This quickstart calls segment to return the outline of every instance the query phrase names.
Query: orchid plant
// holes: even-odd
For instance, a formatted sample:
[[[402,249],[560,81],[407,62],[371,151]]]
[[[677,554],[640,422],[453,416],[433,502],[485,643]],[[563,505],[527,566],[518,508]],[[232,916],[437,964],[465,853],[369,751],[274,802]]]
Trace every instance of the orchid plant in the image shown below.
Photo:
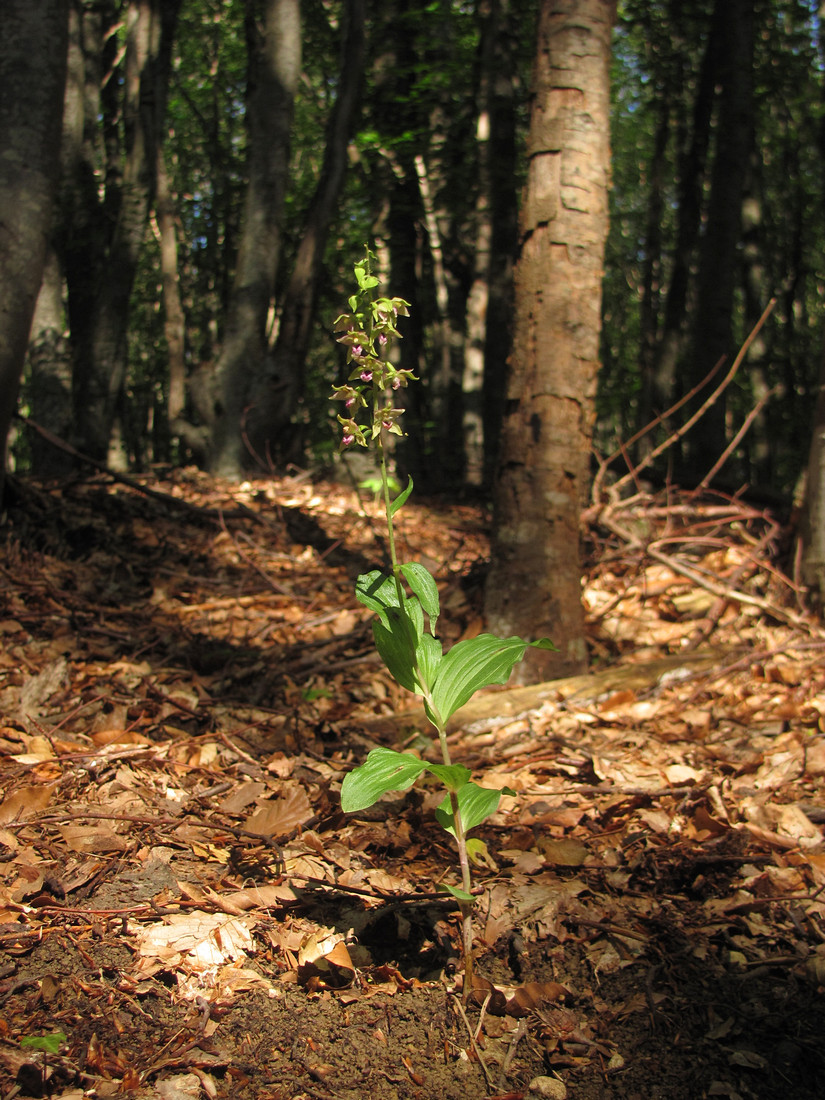
[[[417,378],[408,370],[397,370],[388,357],[393,340],[400,338],[397,319],[408,314],[409,302],[378,295],[379,280],[371,271],[374,255],[368,250],[354,269],[358,290],[348,301],[349,310],[334,321],[338,341],[346,347],[350,371],[346,384],[333,387],[333,398],[343,402],[341,451],[355,444],[375,448],[378,457],[390,563],[389,572],[375,570],[357,577],[355,597],[375,614],[373,633],[377,650],[395,681],[422,699],[426,716],[437,733],[442,761],[434,763],[409,753],[382,747],[371,750],[364,763],[347,774],[342,784],[341,807],[348,814],[368,808],[390,791],[405,791],[427,772],[434,776],[447,791],[435,814],[440,825],[456,840],[462,885],[445,887],[457,900],[461,915],[465,997],[472,991],[472,861],[485,853],[483,842],[467,834],[497,811],[502,794],[514,794],[507,788],[488,788],[475,783],[468,768],[452,761],[447,741],[448,720],[481,688],[505,682],[530,645],[547,650],[555,648],[547,638],[532,643],[515,636],[501,638],[488,633],[456,643],[445,653],[435,633],[440,610],[437,581],[419,562],[400,562],[397,552],[393,520],[414,490],[412,478],[398,494],[388,471],[386,435],[404,435],[399,422],[404,410],[392,401],[395,394]]]

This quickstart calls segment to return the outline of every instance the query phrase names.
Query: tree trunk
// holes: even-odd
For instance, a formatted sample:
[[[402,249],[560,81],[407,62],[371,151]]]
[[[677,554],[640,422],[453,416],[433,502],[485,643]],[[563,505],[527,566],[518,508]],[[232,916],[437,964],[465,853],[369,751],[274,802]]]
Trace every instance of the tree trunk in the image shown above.
[[[71,430],[71,351],[66,331],[63,275],[58,255],[51,245],[48,250],[39,294],[32,322],[28,350],[28,388],[32,419],[57,437],[68,438]],[[41,477],[56,477],[66,472],[66,454],[38,433],[33,433],[30,440],[32,472]]]
[[[324,159],[317,185],[307,213],[297,254],[283,299],[276,342],[268,359],[265,373],[254,393],[248,426],[249,439],[255,453],[262,457],[299,458],[301,443],[288,429],[289,418],[293,415],[304,392],[304,368],[317,304],[328,232],[346,175],[348,145],[358,116],[365,55],[365,0],[347,0],[342,40],[339,89],[327,126]]]
[[[100,98],[106,166],[106,184],[103,202],[98,201],[98,152],[88,137],[97,124],[90,104],[83,103],[92,80],[84,68],[100,64],[88,42],[90,32],[98,34],[101,45],[110,38],[110,24],[99,13],[83,12],[76,51],[77,86],[71,86],[66,107],[69,212],[72,224],[67,227],[66,262],[75,363],[74,380],[75,439],[79,447],[98,461],[106,461],[127,365],[127,339],[131,293],[155,188],[156,151],[162,136],[173,37],[181,0],[131,0],[126,9],[126,35],[122,100],[113,101],[119,83],[106,72],[100,73],[101,82],[93,95]],[[122,120],[122,147],[118,138]]]
[[[238,257],[223,344],[215,371],[216,389],[215,416],[209,463],[212,473],[233,478],[241,476],[245,465],[244,420],[253,384],[264,370],[267,318],[273,295],[281,248],[281,219],[287,184],[294,99],[301,66],[300,0],[246,0],[246,22],[249,57],[247,184]]]
[[[178,263],[177,219],[175,199],[171,190],[163,150],[158,148],[156,152],[156,197],[155,208],[160,250],[162,289],[164,312],[164,333],[167,347],[168,373],[167,420],[171,433],[175,430],[174,425],[184,410],[186,373],[185,364],[185,316],[181,296]]]
[[[825,606],[825,352],[820,361],[820,376],[806,480],[806,486],[800,524],[800,551],[802,580],[809,587],[811,604],[821,611]]]
[[[649,380],[649,403],[653,413],[663,413],[679,396],[677,384],[677,365],[684,351],[690,291],[701,227],[706,164],[714,101],[714,92],[719,62],[719,36],[715,23],[710,29],[697,81],[690,128],[679,158],[677,191],[678,223],[672,270],[666,296],[660,337],[653,356],[652,376]]]
[[[3,259],[0,268],[0,506],[2,502],[7,434],[15,405],[35,305],[43,273],[59,171],[61,108],[65,83],[68,34],[68,0],[43,0],[37,6],[25,0],[5,0],[0,38],[0,253]]]
[[[732,356],[734,298],[739,279],[741,260],[739,251],[742,223],[742,210],[753,131],[753,0],[717,0],[716,26],[720,29],[721,86],[714,158],[705,230],[701,249],[691,345],[685,372],[685,390],[700,382],[722,356]],[[687,484],[698,483],[725,448],[725,399],[722,395],[688,434],[679,480]],[[707,396],[703,391],[687,408],[687,417]]]
[[[516,672],[521,683],[582,672],[587,663],[581,591],[579,515],[586,496],[598,366],[602,269],[608,221],[609,143],[609,57],[615,5],[611,0],[543,0],[540,13],[528,143],[528,174],[520,220],[520,254],[516,270],[515,325],[511,371],[504,413],[501,461],[495,488],[492,563],[486,591],[486,612],[490,628],[498,634],[517,633],[529,638],[550,636],[561,652],[554,654],[532,651]]]
[[[522,15],[517,5],[501,2],[493,47],[494,53],[490,92],[489,172],[491,228],[488,295],[484,347],[483,433],[484,441],[483,486],[492,487],[498,462],[503,409],[507,382],[507,364],[513,340],[514,265],[519,239],[518,216],[518,190],[512,167],[518,160],[518,132],[516,102],[517,84],[513,73],[517,71],[515,35]]]

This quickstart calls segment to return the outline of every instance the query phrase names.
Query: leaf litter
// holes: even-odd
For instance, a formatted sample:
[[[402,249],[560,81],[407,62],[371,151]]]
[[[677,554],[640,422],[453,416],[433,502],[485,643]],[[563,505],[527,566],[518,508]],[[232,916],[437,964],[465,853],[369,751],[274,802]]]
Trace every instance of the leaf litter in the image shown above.
[[[584,591],[594,672],[567,681],[486,692],[450,724],[453,754],[486,782],[514,790],[481,830],[475,924],[479,974],[467,1006],[452,991],[460,940],[447,838],[432,821],[438,790],[401,793],[349,818],[340,813],[339,792],[346,771],[378,745],[431,755],[426,724],[374,657],[367,612],[351,596],[355,576],[384,563],[377,510],[344,487],[296,477],[229,486],[187,469],[152,487],[95,480],[26,488],[27,503],[2,534],[0,619],[0,1086],[3,1095],[285,1098],[549,1096],[647,1098],[821,1096],[825,1012],[825,637],[783,567],[785,531],[772,517],[729,497],[645,497],[609,504],[586,516],[590,558]],[[436,500],[408,506],[397,520],[408,550],[437,574],[447,644],[479,633],[487,516],[476,505]]]

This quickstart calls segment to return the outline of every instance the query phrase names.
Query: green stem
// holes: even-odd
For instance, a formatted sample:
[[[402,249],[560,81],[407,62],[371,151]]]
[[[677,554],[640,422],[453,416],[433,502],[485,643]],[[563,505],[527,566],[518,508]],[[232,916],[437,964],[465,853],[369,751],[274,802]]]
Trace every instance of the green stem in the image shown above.
[[[391,509],[389,479],[386,458],[386,451],[383,438],[384,432],[383,427],[377,439],[377,447],[380,458],[380,468],[388,537],[388,545],[392,570],[400,605],[403,606],[404,596],[401,574],[396,551],[393,519]],[[378,413],[376,408],[374,414]]]
[[[464,959],[464,972],[463,995],[465,1001],[471,995],[473,986],[472,925],[472,901],[458,901],[462,920],[462,943]],[[450,790],[449,795],[453,818],[462,876],[462,888],[466,894],[471,894],[472,882],[466,841],[457,794]]]

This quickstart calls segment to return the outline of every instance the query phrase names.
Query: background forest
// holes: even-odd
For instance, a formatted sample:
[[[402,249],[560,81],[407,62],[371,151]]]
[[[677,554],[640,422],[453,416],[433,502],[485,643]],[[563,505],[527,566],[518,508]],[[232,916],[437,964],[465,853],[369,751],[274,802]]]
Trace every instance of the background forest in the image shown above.
[[[132,468],[195,462],[224,475],[330,461],[338,444],[327,390],[344,369],[328,333],[365,242],[373,242],[392,291],[413,303],[400,355],[419,376],[399,461],[424,488],[491,484],[511,338],[512,282],[538,8],[535,0],[366,4],[362,1],[230,0],[77,0],[72,6],[58,214],[32,333],[20,408],[34,421],[97,460]],[[777,303],[732,385],[693,434],[696,444],[656,474],[697,482],[757,406],[752,426],[716,481],[731,490],[748,483],[769,499],[789,498],[807,461],[821,350],[825,43],[814,0],[624,2],[619,5],[612,58],[612,187],[604,289],[596,446],[606,454],[691,391],[724,355],[730,360],[771,299]],[[47,475],[65,469],[65,456],[37,432],[18,425],[12,447],[17,468]]]

